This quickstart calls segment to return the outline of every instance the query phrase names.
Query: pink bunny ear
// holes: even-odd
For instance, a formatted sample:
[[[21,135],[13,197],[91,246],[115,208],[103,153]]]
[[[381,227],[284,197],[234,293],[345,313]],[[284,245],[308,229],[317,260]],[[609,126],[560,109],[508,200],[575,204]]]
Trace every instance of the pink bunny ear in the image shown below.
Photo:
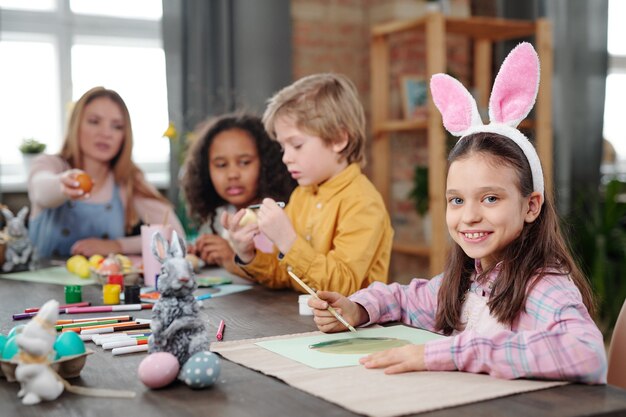
[[[489,103],[489,113],[490,121],[516,127],[528,114],[534,105],[537,95],[539,83],[539,60],[537,54],[531,44],[525,42],[520,44],[511,51],[504,61],[495,80]]]
[[[444,127],[451,133],[456,136],[460,136],[471,127],[477,125],[482,125],[475,100],[463,85],[457,80],[445,74],[436,74],[431,77],[430,88],[434,103],[442,115]]]

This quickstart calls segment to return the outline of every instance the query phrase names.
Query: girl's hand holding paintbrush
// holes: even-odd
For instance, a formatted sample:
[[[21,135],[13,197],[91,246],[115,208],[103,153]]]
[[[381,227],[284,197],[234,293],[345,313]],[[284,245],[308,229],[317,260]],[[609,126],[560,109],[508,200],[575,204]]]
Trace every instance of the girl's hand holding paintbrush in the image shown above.
[[[311,297],[307,303],[313,310],[314,320],[319,330],[328,333],[345,331],[346,327],[326,309],[330,304],[349,323],[355,327],[369,321],[369,316],[365,308],[337,292],[317,291],[318,298]],[[385,368],[385,374],[392,374],[413,371],[421,371],[426,370],[424,358],[424,345],[417,345],[412,344],[375,353],[362,357],[359,362],[367,368]]]
[[[314,321],[320,331],[327,333],[341,332],[347,330],[346,326],[339,321],[332,313],[327,310],[329,306],[333,307],[347,322],[353,326],[358,326],[370,320],[367,311],[361,305],[354,302],[337,292],[323,291],[317,291],[316,293],[319,298],[311,297],[308,301],[308,306],[313,309]]]

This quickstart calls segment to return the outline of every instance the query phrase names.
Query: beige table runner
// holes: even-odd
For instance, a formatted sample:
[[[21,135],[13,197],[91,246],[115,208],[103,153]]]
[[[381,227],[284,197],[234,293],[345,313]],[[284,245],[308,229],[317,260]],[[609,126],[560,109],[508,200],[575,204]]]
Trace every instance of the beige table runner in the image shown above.
[[[509,381],[493,378],[489,376],[458,372],[416,372],[394,375],[386,375],[380,370],[368,370],[361,366],[327,369],[314,369],[257,346],[253,343],[260,341],[299,337],[307,337],[323,334],[319,332],[305,333],[264,338],[212,343],[211,350],[231,361],[280,379],[292,386],[359,414],[380,417],[389,417],[435,410],[531,391],[543,389],[565,384],[564,382],[551,382],[520,380]]]

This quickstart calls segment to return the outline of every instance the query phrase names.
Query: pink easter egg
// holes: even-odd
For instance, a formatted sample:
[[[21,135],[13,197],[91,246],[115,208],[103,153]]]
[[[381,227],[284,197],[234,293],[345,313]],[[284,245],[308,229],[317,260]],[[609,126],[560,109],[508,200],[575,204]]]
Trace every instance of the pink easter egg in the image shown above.
[[[138,375],[140,380],[148,387],[154,389],[165,387],[174,381],[178,374],[180,366],[176,357],[170,353],[166,352],[157,352],[149,355],[144,359],[141,362],[138,368]]]

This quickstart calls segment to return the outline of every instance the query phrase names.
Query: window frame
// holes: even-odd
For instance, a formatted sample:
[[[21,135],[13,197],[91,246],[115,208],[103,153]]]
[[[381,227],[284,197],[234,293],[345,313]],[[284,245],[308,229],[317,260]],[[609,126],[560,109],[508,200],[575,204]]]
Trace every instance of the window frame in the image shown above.
[[[73,101],[72,86],[71,49],[76,41],[94,38],[100,39],[107,38],[112,41],[108,45],[163,48],[161,20],[149,20],[74,13],[70,7],[70,0],[55,0],[56,6],[53,10],[21,10],[0,8],[0,40],[13,40],[36,41],[45,36],[48,42],[52,38],[57,60],[57,72],[59,76],[59,100],[61,135],[65,132],[68,116],[66,104]],[[9,163],[0,161],[0,192],[24,192],[27,188],[27,174],[22,164],[13,162]],[[148,162],[139,164],[151,183],[161,189],[169,188],[170,184],[169,162]]]

